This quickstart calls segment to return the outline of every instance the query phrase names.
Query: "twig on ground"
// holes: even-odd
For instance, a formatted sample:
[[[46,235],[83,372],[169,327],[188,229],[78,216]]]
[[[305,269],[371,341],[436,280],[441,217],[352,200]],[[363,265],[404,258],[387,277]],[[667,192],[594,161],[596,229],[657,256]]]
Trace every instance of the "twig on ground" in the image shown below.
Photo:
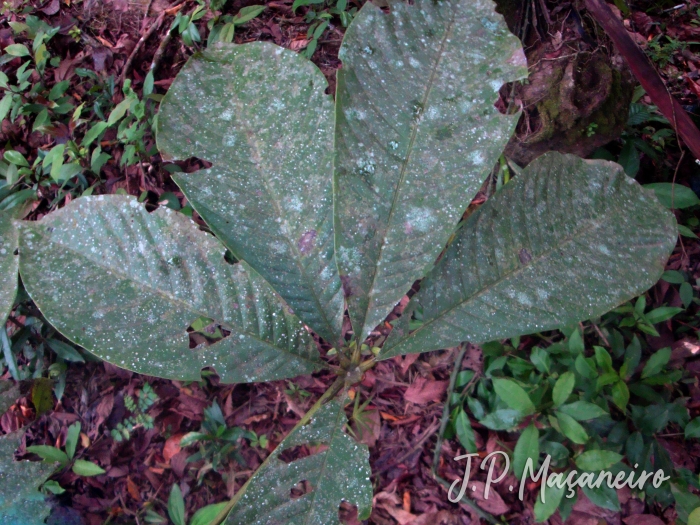
[[[632,39],[621,21],[615,17],[610,8],[603,0],[585,0],[585,6],[590,14],[606,32],[628,64],[633,73],[659,110],[665,117],[671,121],[674,129],[680,136],[696,159],[700,159],[700,132],[678,101],[671,95],[656,69],[649,61],[646,55]]]
[[[171,27],[166,33],[161,41],[158,48],[155,53],[153,59],[149,68],[149,70],[155,77],[155,72],[163,56],[168,45],[172,38],[174,31]],[[176,6],[165,11],[166,14],[171,15],[176,14],[185,4],[185,2],[181,3]]]
[[[437,431],[440,426],[440,423],[435,422],[428,427],[409,450],[392,463],[373,473],[373,477],[378,476],[390,469],[406,460],[409,457],[417,450],[422,447],[427,440]]]
[[[450,405],[450,401],[456,381],[457,376],[461,369],[461,365],[467,349],[466,345],[462,344],[455,360],[453,370],[450,377],[445,404],[443,410],[442,418],[435,449],[432,467],[433,475],[436,475],[438,465],[441,451],[441,447],[445,430],[449,421]]]
[[[166,12],[164,10],[158,17],[154,23],[150,26],[148,30],[139,40],[128,58],[120,75],[119,74],[118,84],[123,84],[124,81],[131,68],[132,62],[137,54],[151,35],[157,31],[164,20]]]
[[[460,350],[456,357],[447,392],[447,396],[444,408],[434,454],[433,463],[431,467],[431,472],[435,480],[449,490],[451,486],[449,482],[444,479],[437,474],[444,432],[449,421],[450,409],[450,402],[458,374],[461,370],[461,365],[467,349],[467,343],[460,345]],[[465,495],[458,501],[469,506],[478,514],[480,518],[494,525],[500,522],[494,516],[480,508],[477,503]],[[471,381],[466,385],[462,393],[463,396],[474,383],[479,374],[475,372],[475,374]]]

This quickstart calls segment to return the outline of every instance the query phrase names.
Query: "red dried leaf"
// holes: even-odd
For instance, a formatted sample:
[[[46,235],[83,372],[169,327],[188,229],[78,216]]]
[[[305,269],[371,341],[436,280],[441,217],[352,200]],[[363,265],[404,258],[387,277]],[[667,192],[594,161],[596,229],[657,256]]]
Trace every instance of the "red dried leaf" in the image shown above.
[[[447,381],[429,380],[421,377],[417,377],[413,384],[408,387],[404,395],[405,400],[420,405],[426,404],[431,401],[439,402],[447,387]]]

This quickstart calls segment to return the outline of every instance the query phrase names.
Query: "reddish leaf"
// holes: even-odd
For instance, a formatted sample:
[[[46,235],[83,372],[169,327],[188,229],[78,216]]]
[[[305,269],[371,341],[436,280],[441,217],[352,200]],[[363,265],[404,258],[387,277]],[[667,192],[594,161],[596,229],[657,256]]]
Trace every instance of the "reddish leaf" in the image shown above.
[[[421,377],[417,377],[413,384],[408,387],[404,395],[405,400],[420,405],[426,404],[431,401],[440,401],[441,397],[445,392],[447,388],[447,381],[429,380]]]
[[[181,449],[180,442],[184,434],[176,434],[167,439],[164,446],[163,451],[163,456],[166,462],[169,463],[173,456],[177,454]]]
[[[640,515],[633,515],[623,519],[622,521],[627,525],[665,525],[663,521],[659,518],[655,516],[646,514]]]

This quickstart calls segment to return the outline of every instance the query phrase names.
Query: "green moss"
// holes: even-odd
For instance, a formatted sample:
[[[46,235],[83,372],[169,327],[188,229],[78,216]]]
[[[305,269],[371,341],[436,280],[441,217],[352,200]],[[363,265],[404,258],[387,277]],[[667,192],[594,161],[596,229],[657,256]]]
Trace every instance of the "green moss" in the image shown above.
[[[627,120],[627,109],[631,100],[632,86],[625,86],[620,72],[612,68],[599,58],[587,67],[594,67],[596,75],[600,78],[611,78],[612,84],[608,95],[599,108],[587,117],[583,117],[569,108],[562,108],[562,99],[559,92],[559,88],[564,74],[564,68],[559,68],[548,80],[547,92],[551,94],[536,105],[542,121],[542,129],[537,133],[536,142],[542,142],[550,139],[556,135],[560,136],[560,143],[567,146],[589,139],[587,131],[591,123],[596,123],[596,135],[613,136],[621,130]]]

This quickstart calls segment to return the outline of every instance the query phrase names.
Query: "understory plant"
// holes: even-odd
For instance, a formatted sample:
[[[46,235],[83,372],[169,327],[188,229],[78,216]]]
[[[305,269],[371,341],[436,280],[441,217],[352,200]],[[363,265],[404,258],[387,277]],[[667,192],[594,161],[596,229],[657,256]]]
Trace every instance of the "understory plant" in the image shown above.
[[[133,197],[115,195],[83,197],[33,223],[2,215],[3,248],[0,264],[20,273],[27,291],[47,320],[68,339],[110,363],[145,374],[187,381],[199,380],[203,368],[213,368],[223,383],[272,381],[327,370],[338,377],[221,511],[212,523],[337,523],[340,502],[356,505],[361,520],[371,513],[372,488],[368,449],[345,432],[347,393],[377,361],[399,355],[453,347],[464,341],[479,343],[568,326],[600,315],[646,290],[659,279],[678,235],[674,216],[615,163],[550,153],[534,161],[463,221],[463,213],[497,162],[517,122],[518,114],[501,114],[494,105],[502,84],[526,77],[527,67],[521,46],[489,2],[465,0],[416,0],[413,5],[391,1],[388,13],[367,2],[343,37],[334,101],[323,74],[303,56],[269,43],[219,44],[192,57],[176,78],[159,108],[157,142],[164,160],[204,158],[212,167],[189,174],[175,174],[174,179],[213,235],[203,232],[189,217],[163,206],[150,213]],[[191,349],[188,328],[202,316],[221,329],[223,339]],[[377,330],[413,285],[423,279],[387,337]],[[307,444],[312,454],[286,462],[280,454]],[[321,356],[313,334],[337,349],[332,356]],[[513,428],[531,413],[528,406],[510,419]],[[296,498],[289,492],[303,480],[310,489]],[[4,281],[3,296],[13,297],[16,281]],[[347,314],[352,330],[341,330]]]
[[[635,334],[628,338],[616,312],[604,315],[601,326],[586,339],[597,338],[600,345],[587,345],[582,330],[577,327],[562,330],[567,337],[543,347],[539,345],[532,347],[529,356],[517,351],[518,338],[508,343],[492,342],[482,345],[484,358],[482,370],[463,370],[457,375],[451,401],[451,424],[448,435],[454,434],[469,453],[477,452],[476,436],[466,412],[471,413],[481,426],[494,431],[513,430],[526,413],[530,418],[519,425],[512,453],[513,471],[517,479],[522,479],[527,460],[531,460],[535,474],[544,463],[540,458],[542,453],[549,457],[549,467],[567,476],[573,470],[583,473],[610,470],[614,476],[624,471],[626,480],[631,473],[663,471],[672,481],[657,488],[650,482],[634,491],[641,499],[667,507],[678,493],[692,501],[688,511],[680,498],[675,498],[680,523],[686,523],[688,513],[700,505],[700,501],[687,490],[687,486],[700,487],[696,474],[686,468],[676,468],[659,436],[669,424],[684,432],[686,438],[698,437],[700,418],[691,421],[683,397],[678,397],[673,386],[683,377],[683,371],[668,367],[672,349],[664,348],[657,351],[642,365],[643,344]],[[538,497],[533,511],[537,522],[544,521],[558,510],[562,520],[566,520],[578,497],[564,498],[565,491],[553,490],[543,502]],[[596,505],[617,512],[621,507],[616,490],[604,484],[594,488],[585,485],[582,489],[588,499]]]

